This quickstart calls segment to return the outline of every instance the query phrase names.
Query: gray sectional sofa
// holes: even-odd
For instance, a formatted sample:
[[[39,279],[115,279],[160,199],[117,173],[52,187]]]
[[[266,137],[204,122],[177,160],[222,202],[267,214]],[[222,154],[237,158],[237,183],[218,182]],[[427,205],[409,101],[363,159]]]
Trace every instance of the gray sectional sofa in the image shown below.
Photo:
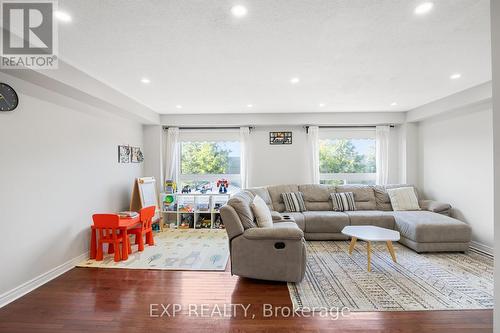
[[[471,230],[468,225],[456,219],[449,217],[451,205],[429,200],[419,200],[421,211],[393,211],[386,189],[411,186],[402,184],[381,186],[357,185],[348,185],[334,186],[309,184],[307,185],[280,185],[249,189],[248,191],[263,198],[270,209],[290,216],[304,233],[306,240],[344,240],[348,238],[340,232],[346,225],[373,225],[399,231],[401,235],[400,243],[418,252],[467,251],[471,237]],[[353,192],[356,205],[356,211],[334,212],[330,194],[335,192]],[[302,192],[307,211],[299,213],[285,213],[285,208],[281,195],[285,192]]]
[[[411,185],[390,185],[384,186],[350,185],[335,186],[310,184],[306,185],[289,184],[248,189],[237,194],[221,209],[221,215],[229,237],[232,263],[232,272],[237,275],[262,279],[294,282],[302,280],[305,269],[305,248],[303,240],[344,240],[349,238],[341,233],[344,227],[350,225],[373,225],[399,231],[401,236],[400,243],[418,252],[468,251],[471,235],[471,229],[467,224],[450,217],[450,205],[429,200],[419,200],[421,211],[393,211],[387,191],[388,188],[406,187]],[[250,205],[255,195],[259,195],[266,203],[272,212],[274,223],[274,228],[256,228]],[[356,211],[334,212],[330,194],[336,192],[353,192],[356,206]],[[286,212],[281,194],[287,192],[301,192],[305,202],[306,212]]]

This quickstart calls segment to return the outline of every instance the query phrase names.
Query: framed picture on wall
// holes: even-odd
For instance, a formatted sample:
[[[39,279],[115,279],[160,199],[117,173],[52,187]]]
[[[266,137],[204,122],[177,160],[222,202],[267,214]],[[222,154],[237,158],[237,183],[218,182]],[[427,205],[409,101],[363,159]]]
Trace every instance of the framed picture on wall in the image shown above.
[[[270,143],[271,145],[275,145],[292,144],[292,132],[271,132],[269,133]]]
[[[141,149],[138,147],[131,147],[131,162],[134,163],[139,163],[143,162],[144,158]]]
[[[118,163],[130,163],[131,147],[127,145],[119,145],[118,148]]]

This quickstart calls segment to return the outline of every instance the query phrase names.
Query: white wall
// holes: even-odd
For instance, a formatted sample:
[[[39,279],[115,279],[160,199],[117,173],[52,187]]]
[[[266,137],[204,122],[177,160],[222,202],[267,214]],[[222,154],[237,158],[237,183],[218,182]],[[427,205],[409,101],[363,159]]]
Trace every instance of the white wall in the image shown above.
[[[251,131],[250,138],[250,143],[251,147],[249,157],[250,164],[249,173],[250,187],[279,184],[291,184],[310,183],[309,174],[309,165],[307,159],[306,132],[303,127],[257,127]],[[292,145],[269,145],[269,131],[292,131]]]
[[[311,183],[308,158],[309,154],[307,148],[307,135],[305,129],[301,126],[293,127],[257,127],[251,131],[250,136],[251,140],[250,167],[249,172],[250,186],[258,186],[280,184],[300,184]],[[390,143],[389,174],[389,183],[399,183],[399,142],[400,138],[399,129],[399,125],[395,128],[391,129]],[[293,139],[293,145],[269,145],[269,131],[292,131]]]
[[[143,128],[144,133],[143,138],[143,153],[145,158],[144,167],[144,176],[151,177],[155,177],[156,180],[158,193],[162,192],[163,186],[163,169],[163,161],[162,157],[164,153],[163,150],[163,146],[164,134],[163,127],[159,125],[144,125]]]
[[[19,94],[20,103],[18,109],[13,112],[0,114],[0,147],[1,151],[0,170],[0,227],[2,231],[0,246],[0,260],[3,264],[0,282],[0,295],[86,252],[90,233],[91,215],[97,212],[113,212],[127,208],[134,178],[142,175],[142,164],[117,164],[117,145],[126,144],[142,146],[143,134],[142,125],[98,110],[83,112],[86,107],[79,102],[74,101],[75,109],[67,107],[69,99],[64,107],[31,96],[39,87],[13,80]],[[3,76],[2,82],[11,82],[9,77]],[[42,94],[52,94],[46,90]]]
[[[488,247],[493,248],[493,149],[492,112],[491,105],[480,108],[472,108],[467,112],[450,113],[443,117],[433,118],[424,121],[418,124],[418,142],[419,188],[427,198],[448,202],[454,207],[453,216],[470,224],[473,232],[473,240]]]

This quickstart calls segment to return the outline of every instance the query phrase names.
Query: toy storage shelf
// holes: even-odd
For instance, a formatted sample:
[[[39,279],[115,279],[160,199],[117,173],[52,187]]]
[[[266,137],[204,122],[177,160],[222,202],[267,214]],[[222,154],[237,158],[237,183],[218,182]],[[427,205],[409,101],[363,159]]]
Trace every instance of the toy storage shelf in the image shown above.
[[[223,229],[224,227],[220,215],[219,210],[229,199],[231,194],[227,193],[161,193],[160,197],[162,206],[163,220],[165,224],[169,225],[173,223],[177,229]]]

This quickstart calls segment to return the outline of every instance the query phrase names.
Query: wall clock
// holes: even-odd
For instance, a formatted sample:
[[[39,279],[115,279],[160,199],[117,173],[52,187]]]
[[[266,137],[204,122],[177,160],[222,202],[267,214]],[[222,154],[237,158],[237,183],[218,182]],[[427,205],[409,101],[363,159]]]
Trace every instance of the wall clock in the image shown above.
[[[4,83],[0,83],[0,111],[13,111],[18,105],[18,96],[14,89],[10,86]]]

